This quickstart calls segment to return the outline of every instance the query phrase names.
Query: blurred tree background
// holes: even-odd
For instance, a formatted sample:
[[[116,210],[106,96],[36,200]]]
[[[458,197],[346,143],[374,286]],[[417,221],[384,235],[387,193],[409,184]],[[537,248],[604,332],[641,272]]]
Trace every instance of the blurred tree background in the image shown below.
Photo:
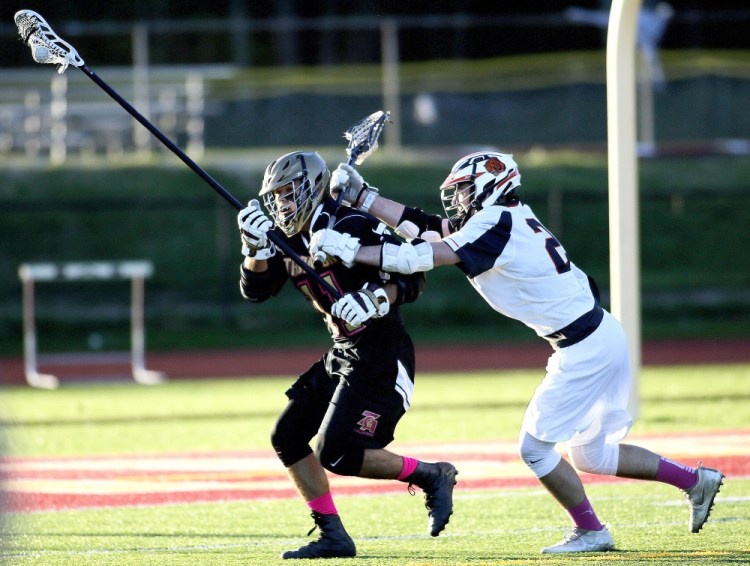
[[[276,0],[206,2],[156,0],[129,2],[38,3],[4,8],[0,32],[0,261],[0,355],[20,355],[22,333],[18,266],[23,262],[146,259],[156,268],[145,289],[149,349],[249,347],[325,344],[328,338],[318,318],[290,288],[277,300],[254,307],[241,302],[237,288],[239,251],[234,211],[75,68],[62,75],[33,63],[11,20],[15,10],[28,7],[41,13],[93,68],[242,201],[254,196],[268,160],[291,149],[318,149],[332,167],[345,158],[342,133],[349,125],[380,107],[395,113],[378,150],[362,167],[364,177],[387,194],[440,213],[437,187],[457,157],[483,146],[515,153],[524,177],[524,197],[564,243],[574,261],[596,277],[608,297],[605,32],[600,23],[610,7],[605,0],[480,3],[472,1],[365,2]],[[644,1],[641,39],[654,38],[655,53],[642,44],[639,72],[639,119],[644,336],[650,338],[750,335],[750,268],[740,259],[749,241],[750,116],[746,111],[750,88],[750,9],[734,2],[689,0],[673,5]],[[127,347],[128,284],[39,284],[37,296],[41,350],[50,351]],[[456,269],[432,273],[424,298],[404,312],[417,342],[533,340],[534,334],[520,324],[491,315]]]

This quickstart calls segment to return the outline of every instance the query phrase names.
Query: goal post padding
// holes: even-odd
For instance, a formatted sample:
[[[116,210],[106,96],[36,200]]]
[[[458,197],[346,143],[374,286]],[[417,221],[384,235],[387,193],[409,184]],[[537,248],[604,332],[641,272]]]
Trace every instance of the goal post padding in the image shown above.
[[[140,384],[153,384],[162,382],[167,377],[161,372],[150,370],[145,367],[145,332],[144,309],[145,280],[153,275],[152,262],[140,260],[122,261],[68,262],[45,262],[20,264],[18,272],[22,285],[23,317],[24,374],[29,385],[49,389],[57,388],[60,384],[57,376],[39,372],[39,364],[44,361],[53,361],[57,364],[73,363],[89,365],[96,364],[110,364],[120,361],[129,362],[133,379]],[[105,352],[41,356],[38,351],[38,337],[36,325],[35,284],[41,282],[70,282],[79,281],[102,282],[129,279],[131,287],[130,308],[130,352],[124,356]]]

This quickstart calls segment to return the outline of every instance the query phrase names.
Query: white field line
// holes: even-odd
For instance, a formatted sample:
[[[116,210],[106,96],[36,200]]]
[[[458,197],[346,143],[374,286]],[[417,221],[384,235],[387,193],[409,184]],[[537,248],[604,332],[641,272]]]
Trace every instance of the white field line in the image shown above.
[[[64,556],[122,555],[131,553],[148,554],[153,553],[157,554],[182,552],[220,551],[236,548],[293,547],[304,542],[305,538],[288,538],[271,541],[206,545],[188,545],[118,549],[94,549],[83,551],[46,550],[38,551],[0,554],[0,559],[39,558],[45,557]],[[490,536],[553,532],[563,533],[569,526],[519,529],[491,529],[479,531],[474,530],[465,533],[455,532],[441,534],[439,538],[472,538]],[[431,540],[431,535],[409,535],[366,537],[359,537],[356,541],[382,542],[390,541]],[[644,529],[658,527],[683,526],[686,521],[667,521],[618,524],[617,529],[633,528]],[[641,552],[628,551],[622,558],[629,561],[638,559],[639,555],[648,556],[653,555],[654,551]],[[750,521],[750,517],[744,516],[714,520],[710,523],[729,523]],[[658,552],[659,556],[679,556],[688,559],[690,552]],[[696,555],[706,556],[705,551],[696,551]],[[717,551],[716,556],[729,553]],[[617,549],[612,555],[617,555]]]
[[[79,494],[156,493],[190,491],[218,491],[246,489],[285,490],[290,487],[284,468],[272,452],[231,455],[206,453],[195,455],[117,456],[109,458],[84,457],[37,459],[14,459],[2,463],[3,471],[11,476],[3,482],[2,489],[14,493],[58,493]],[[517,456],[516,441],[496,440],[485,442],[467,442],[447,444],[393,444],[394,451],[429,461],[437,457],[453,461],[459,469],[463,480],[533,478],[532,474]],[[646,436],[629,440],[655,452],[687,463],[713,455],[728,456],[746,456],[750,451],[750,435],[747,430],[734,433],[720,432],[708,435],[690,436]],[[333,487],[371,485],[371,480],[353,477],[331,476]],[[55,477],[54,472],[84,470],[92,475],[83,474],[79,477]],[[95,472],[116,472],[112,477],[96,477]],[[52,477],[44,477],[44,472],[50,472]],[[491,455],[497,458],[486,458],[480,455]]]

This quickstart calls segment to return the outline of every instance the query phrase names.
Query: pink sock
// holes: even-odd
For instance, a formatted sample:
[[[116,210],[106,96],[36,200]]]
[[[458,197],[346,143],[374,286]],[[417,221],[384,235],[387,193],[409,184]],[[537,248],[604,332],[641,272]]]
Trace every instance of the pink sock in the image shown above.
[[[419,460],[403,456],[403,465],[402,469],[396,480],[403,480],[413,473],[417,466]]]
[[[662,457],[655,477],[656,481],[669,484],[684,490],[691,488],[697,481],[698,477],[695,469]]]
[[[330,493],[330,491],[324,495],[307,502],[308,507],[313,511],[325,515],[338,515],[338,513]]]
[[[583,529],[597,531],[601,530],[603,527],[596,515],[587,497],[585,497],[582,503],[575,507],[567,510],[568,513],[576,526]]]

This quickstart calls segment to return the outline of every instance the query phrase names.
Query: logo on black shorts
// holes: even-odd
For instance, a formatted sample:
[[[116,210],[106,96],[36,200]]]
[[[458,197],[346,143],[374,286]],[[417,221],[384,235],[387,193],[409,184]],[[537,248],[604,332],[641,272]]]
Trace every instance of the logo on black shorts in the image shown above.
[[[356,423],[360,426],[359,432],[373,437],[378,424],[378,418],[382,415],[369,411],[362,411],[363,418]]]

